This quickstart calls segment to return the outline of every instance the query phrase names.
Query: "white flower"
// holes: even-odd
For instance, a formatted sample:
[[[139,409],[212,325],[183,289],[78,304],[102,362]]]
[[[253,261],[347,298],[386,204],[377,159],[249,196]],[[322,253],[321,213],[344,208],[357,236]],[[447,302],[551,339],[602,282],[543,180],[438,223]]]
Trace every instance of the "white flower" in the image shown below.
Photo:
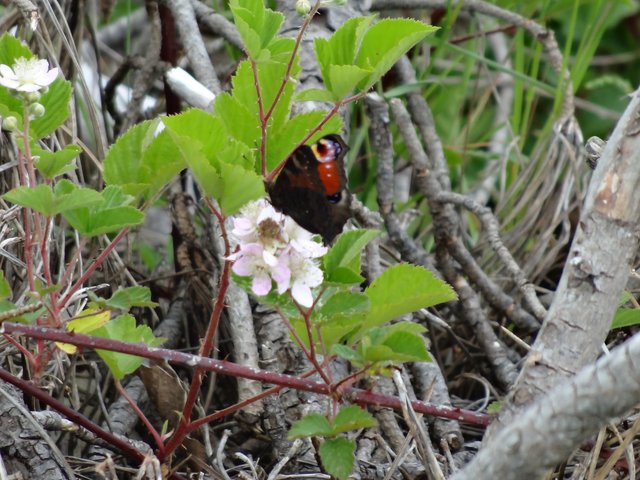
[[[257,243],[243,245],[239,251],[228,258],[235,261],[232,267],[233,272],[240,276],[249,276],[253,277],[251,290],[257,295],[262,296],[267,294],[271,291],[272,283],[270,275],[270,270],[274,265],[274,261],[275,257],[264,250],[263,246]],[[278,260],[275,260],[276,265]]]
[[[289,269],[291,273],[291,296],[302,306],[308,308],[312,306],[313,302],[313,298],[311,288],[319,286],[323,280],[323,274],[316,264],[314,260],[297,254],[292,251],[289,260]]]
[[[272,243],[275,239],[286,241],[280,233],[281,229],[280,225],[284,222],[285,216],[274,209],[273,206],[264,199],[260,199],[245,206],[240,212],[240,216],[233,220],[234,225],[232,232],[239,242],[244,244],[249,243]]]
[[[58,74],[58,68],[49,69],[49,64],[47,60],[34,58],[29,60],[22,57],[17,59],[12,67],[0,63],[0,84],[10,89],[22,92],[35,92],[43,89],[51,84],[56,78]]]
[[[315,259],[327,253],[326,247],[313,240],[313,235],[298,225],[290,218],[278,212],[265,200],[259,200],[244,207],[239,217],[234,219],[232,232],[239,242],[239,251],[227,257],[234,262],[232,269],[237,275],[253,277],[251,289],[258,296],[267,295],[272,289],[272,280],[276,282],[278,294],[283,294],[290,289],[292,297],[300,305],[309,309],[313,304],[312,288],[319,286],[323,280],[323,275]]]
[[[284,230],[286,233],[292,248],[302,255],[308,258],[317,258],[323,256],[329,250],[325,246],[313,240],[313,234],[301,227],[290,217],[286,217],[284,224]]]

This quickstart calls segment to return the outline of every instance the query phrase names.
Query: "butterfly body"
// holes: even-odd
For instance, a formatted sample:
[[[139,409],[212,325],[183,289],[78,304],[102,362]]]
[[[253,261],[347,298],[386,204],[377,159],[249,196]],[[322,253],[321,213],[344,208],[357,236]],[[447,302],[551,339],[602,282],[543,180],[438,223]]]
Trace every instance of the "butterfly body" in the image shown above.
[[[330,243],[342,230],[344,225],[350,216],[351,195],[347,187],[347,180],[344,167],[344,158],[348,147],[339,135],[327,135],[311,146],[302,146],[289,158],[276,180],[267,187],[273,206],[292,218],[301,226],[310,232],[320,234],[325,243]]]

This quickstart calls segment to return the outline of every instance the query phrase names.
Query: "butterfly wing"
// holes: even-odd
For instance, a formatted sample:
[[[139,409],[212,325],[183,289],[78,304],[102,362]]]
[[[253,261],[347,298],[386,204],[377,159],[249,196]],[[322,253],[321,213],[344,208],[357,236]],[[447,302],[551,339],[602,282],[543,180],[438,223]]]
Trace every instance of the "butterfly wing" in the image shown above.
[[[290,157],[282,171],[274,183],[267,187],[273,205],[277,209],[290,216],[301,226],[307,230],[321,235],[325,243],[330,243],[342,230],[344,225],[350,216],[350,207],[351,195],[347,188],[347,181],[343,163],[343,159],[347,149],[342,139],[335,134],[323,138],[312,147],[302,146]],[[326,175],[329,171],[331,179]]]

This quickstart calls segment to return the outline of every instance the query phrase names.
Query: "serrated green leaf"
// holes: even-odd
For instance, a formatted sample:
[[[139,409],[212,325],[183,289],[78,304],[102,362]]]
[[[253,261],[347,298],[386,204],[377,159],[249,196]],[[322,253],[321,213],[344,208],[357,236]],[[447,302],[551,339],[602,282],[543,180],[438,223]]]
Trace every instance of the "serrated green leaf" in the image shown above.
[[[313,436],[323,436],[332,434],[332,429],[330,424],[324,416],[317,414],[309,414],[294,423],[291,427],[288,434],[288,439],[303,438]]]
[[[261,134],[259,119],[255,116],[243,105],[238,100],[227,93],[221,93],[216,99],[214,106],[214,111],[222,120],[229,135],[247,146],[252,147],[259,145]]]
[[[395,353],[393,354],[402,356],[401,360],[397,357],[388,360],[413,361],[430,361],[431,359],[426,348],[423,338],[418,334],[412,333],[405,331],[398,331],[389,335],[385,340],[383,345],[390,348]]]
[[[251,201],[264,197],[265,193],[263,178],[252,171],[247,170],[239,166],[220,162],[220,174],[223,184],[223,194],[218,200],[223,213],[227,216],[232,215],[239,211],[242,207]]]
[[[9,284],[4,275],[4,271],[0,270],[0,300],[3,300],[8,298],[12,295],[12,291]]]
[[[349,267],[338,267],[333,270],[330,277],[326,277],[325,282],[330,285],[349,285],[358,284],[362,283],[365,279],[361,275],[357,273]]]
[[[140,286],[132,286],[134,287],[121,288],[116,291],[109,299],[105,301],[105,305],[113,309],[128,310],[132,307],[154,307],[159,305],[151,300],[151,292],[149,288]]]
[[[314,312],[323,317],[328,318],[339,314],[345,316],[369,311],[370,307],[370,302],[368,297],[361,293],[345,291],[340,291],[330,297]]]
[[[42,95],[39,102],[45,107],[45,115],[30,122],[29,129],[32,139],[36,140],[44,137],[52,133],[63,124],[69,115],[69,106],[71,98],[72,89],[70,83],[58,77]]]
[[[149,179],[140,173],[140,168],[144,152],[154,140],[159,121],[159,119],[154,120],[145,121],[138,124],[131,128],[117,139],[107,152],[103,165],[103,176],[105,181],[108,185],[147,184]]]
[[[360,45],[354,64],[365,70],[372,69],[373,73],[359,83],[358,87],[360,91],[366,91],[376,82],[411,48],[427,36],[437,31],[439,27],[434,27],[412,19],[383,19],[371,27],[365,34]]]
[[[334,102],[336,99],[333,94],[329,91],[325,89],[310,88],[302,91],[296,95],[295,99],[299,102],[311,101],[320,102]]]
[[[149,326],[143,325],[137,326],[133,316],[127,314],[118,316],[99,329],[93,331],[93,335],[105,338],[134,343],[143,343],[150,346],[160,346],[163,342],[163,338],[155,338]],[[135,371],[143,362],[144,358],[136,356],[103,350],[95,350],[109,367],[115,378],[120,380],[126,375]]]
[[[140,224],[144,219],[144,214],[139,210],[128,205],[134,199],[130,196],[124,195],[120,186],[110,185],[100,194],[101,202],[87,207],[67,210],[63,212],[64,219],[82,235],[87,236],[94,236],[120,230],[124,228]]]
[[[456,295],[452,288],[428,270],[422,267],[405,264],[398,264],[388,269],[367,288],[364,293],[368,296],[371,302],[371,311],[366,322],[366,327],[378,326],[406,313],[456,299]]]
[[[231,0],[230,7],[234,17],[234,22],[243,40],[248,55],[253,58],[258,58],[262,49],[268,47],[278,32],[284,20],[284,15],[269,9],[266,9],[262,0]]]
[[[627,327],[640,324],[640,309],[636,308],[618,308],[616,311],[610,328],[613,329]]]
[[[331,80],[331,93],[333,94],[334,100],[340,100],[348,96],[362,80],[368,77],[373,73],[371,69],[366,69],[353,65],[331,65],[329,68],[329,76]]]
[[[54,216],[54,196],[51,187],[47,185],[42,184],[32,188],[25,186],[12,189],[1,197],[7,201],[39,212],[48,217]]]
[[[360,230],[347,231],[341,234],[334,245],[324,257],[324,266],[326,277],[328,282],[345,283],[339,281],[338,278],[345,280],[343,269],[349,270],[353,273],[359,276],[360,270],[360,260],[361,254],[367,244],[377,236],[380,232],[373,230]]]
[[[54,205],[53,203],[54,214],[58,214],[70,210],[84,207],[88,207],[102,203],[103,199],[100,193],[90,188],[78,187],[68,180],[63,179],[54,186]]]
[[[364,359],[361,353],[351,348],[344,345],[334,344],[331,350],[332,354],[336,355],[352,363],[357,366],[362,366],[364,362]]]
[[[73,160],[82,152],[81,148],[75,145],[67,145],[61,150],[55,152],[51,152],[40,148],[35,145],[31,145],[31,154],[36,158],[34,162],[37,169],[44,177],[50,180],[65,173],[75,170],[76,166]]]
[[[325,85],[329,91],[333,91],[332,78],[330,74],[330,68],[334,65],[354,65],[357,50],[362,40],[366,29],[376,16],[369,16],[367,17],[356,17],[348,19],[329,39],[317,38],[314,42],[314,46],[318,62]]]
[[[332,423],[332,427],[334,435],[348,431],[357,429],[375,427],[377,423],[373,416],[365,410],[356,405],[353,405],[342,408],[337,414]]]
[[[341,480],[346,480],[353,471],[355,445],[354,441],[344,438],[337,438],[325,440],[320,447],[319,452],[322,463],[327,472],[331,475]]]
[[[18,58],[23,57],[26,59],[30,59],[34,56],[30,49],[14,36],[8,33],[4,33],[0,38],[0,64],[12,66]]]
[[[182,137],[187,137],[197,142],[204,157],[208,159],[221,159],[227,163],[239,165],[251,170],[254,165],[254,156],[250,148],[231,137],[221,119],[199,109],[190,109],[180,114],[163,118],[163,122],[167,128]],[[210,161],[213,166],[216,162]]]

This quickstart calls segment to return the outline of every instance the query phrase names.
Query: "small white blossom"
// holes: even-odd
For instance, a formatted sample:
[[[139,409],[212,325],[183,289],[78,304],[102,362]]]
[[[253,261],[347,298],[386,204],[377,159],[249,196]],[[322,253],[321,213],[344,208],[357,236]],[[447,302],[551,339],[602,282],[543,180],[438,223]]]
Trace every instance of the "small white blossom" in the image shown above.
[[[290,217],[286,217],[284,224],[284,230],[286,233],[292,248],[302,255],[308,258],[317,258],[323,256],[329,250],[325,246],[313,240],[313,234],[301,227]]]
[[[264,249],[260,244],[253,243],[242,246],[238,252],[228,258],[235,261],[232,267],[233,272],[240,276],[249,276],[253,277],[252,284],[252,290],[256,295],[261,296],[268,294],[271,290],[272,284],[270,273],[269,256],[265,258]]]
[[[316,264],[314,260],[294,253],[289,257],[289,267],[291,274],[291,293],[293,297],[300,305],[308,308],[312,306],[313,300],[311,289],[320,285],[323,280],[323,274]]]
[[[265,200],[259,200],[248,205],[242,209],[238,218],[234,219],[232,232],[239,242],[239,250],[228,258],[235,262],[232,268],[237,275],[253,277],[251,290],[257,295],[265,295],[271,291],[272,281],[276,283],[278,293],[282,294],[289,290],[297,303],[308,308],[314,303],[311,288],[319,286],[324,278],[316,260],[327,252],[327,248],[314,240],[312,234],[298,225],[290,218],[278,212]]]
[[[49,64],[47,60],[34,58],[28,59],[21,57],[16,60],[12,67],[0,63],[0,84],[10,89],[20,92],[34,92],[39,91],[49,86],[56,78],[58,74],[58,68],[49,69]]]

